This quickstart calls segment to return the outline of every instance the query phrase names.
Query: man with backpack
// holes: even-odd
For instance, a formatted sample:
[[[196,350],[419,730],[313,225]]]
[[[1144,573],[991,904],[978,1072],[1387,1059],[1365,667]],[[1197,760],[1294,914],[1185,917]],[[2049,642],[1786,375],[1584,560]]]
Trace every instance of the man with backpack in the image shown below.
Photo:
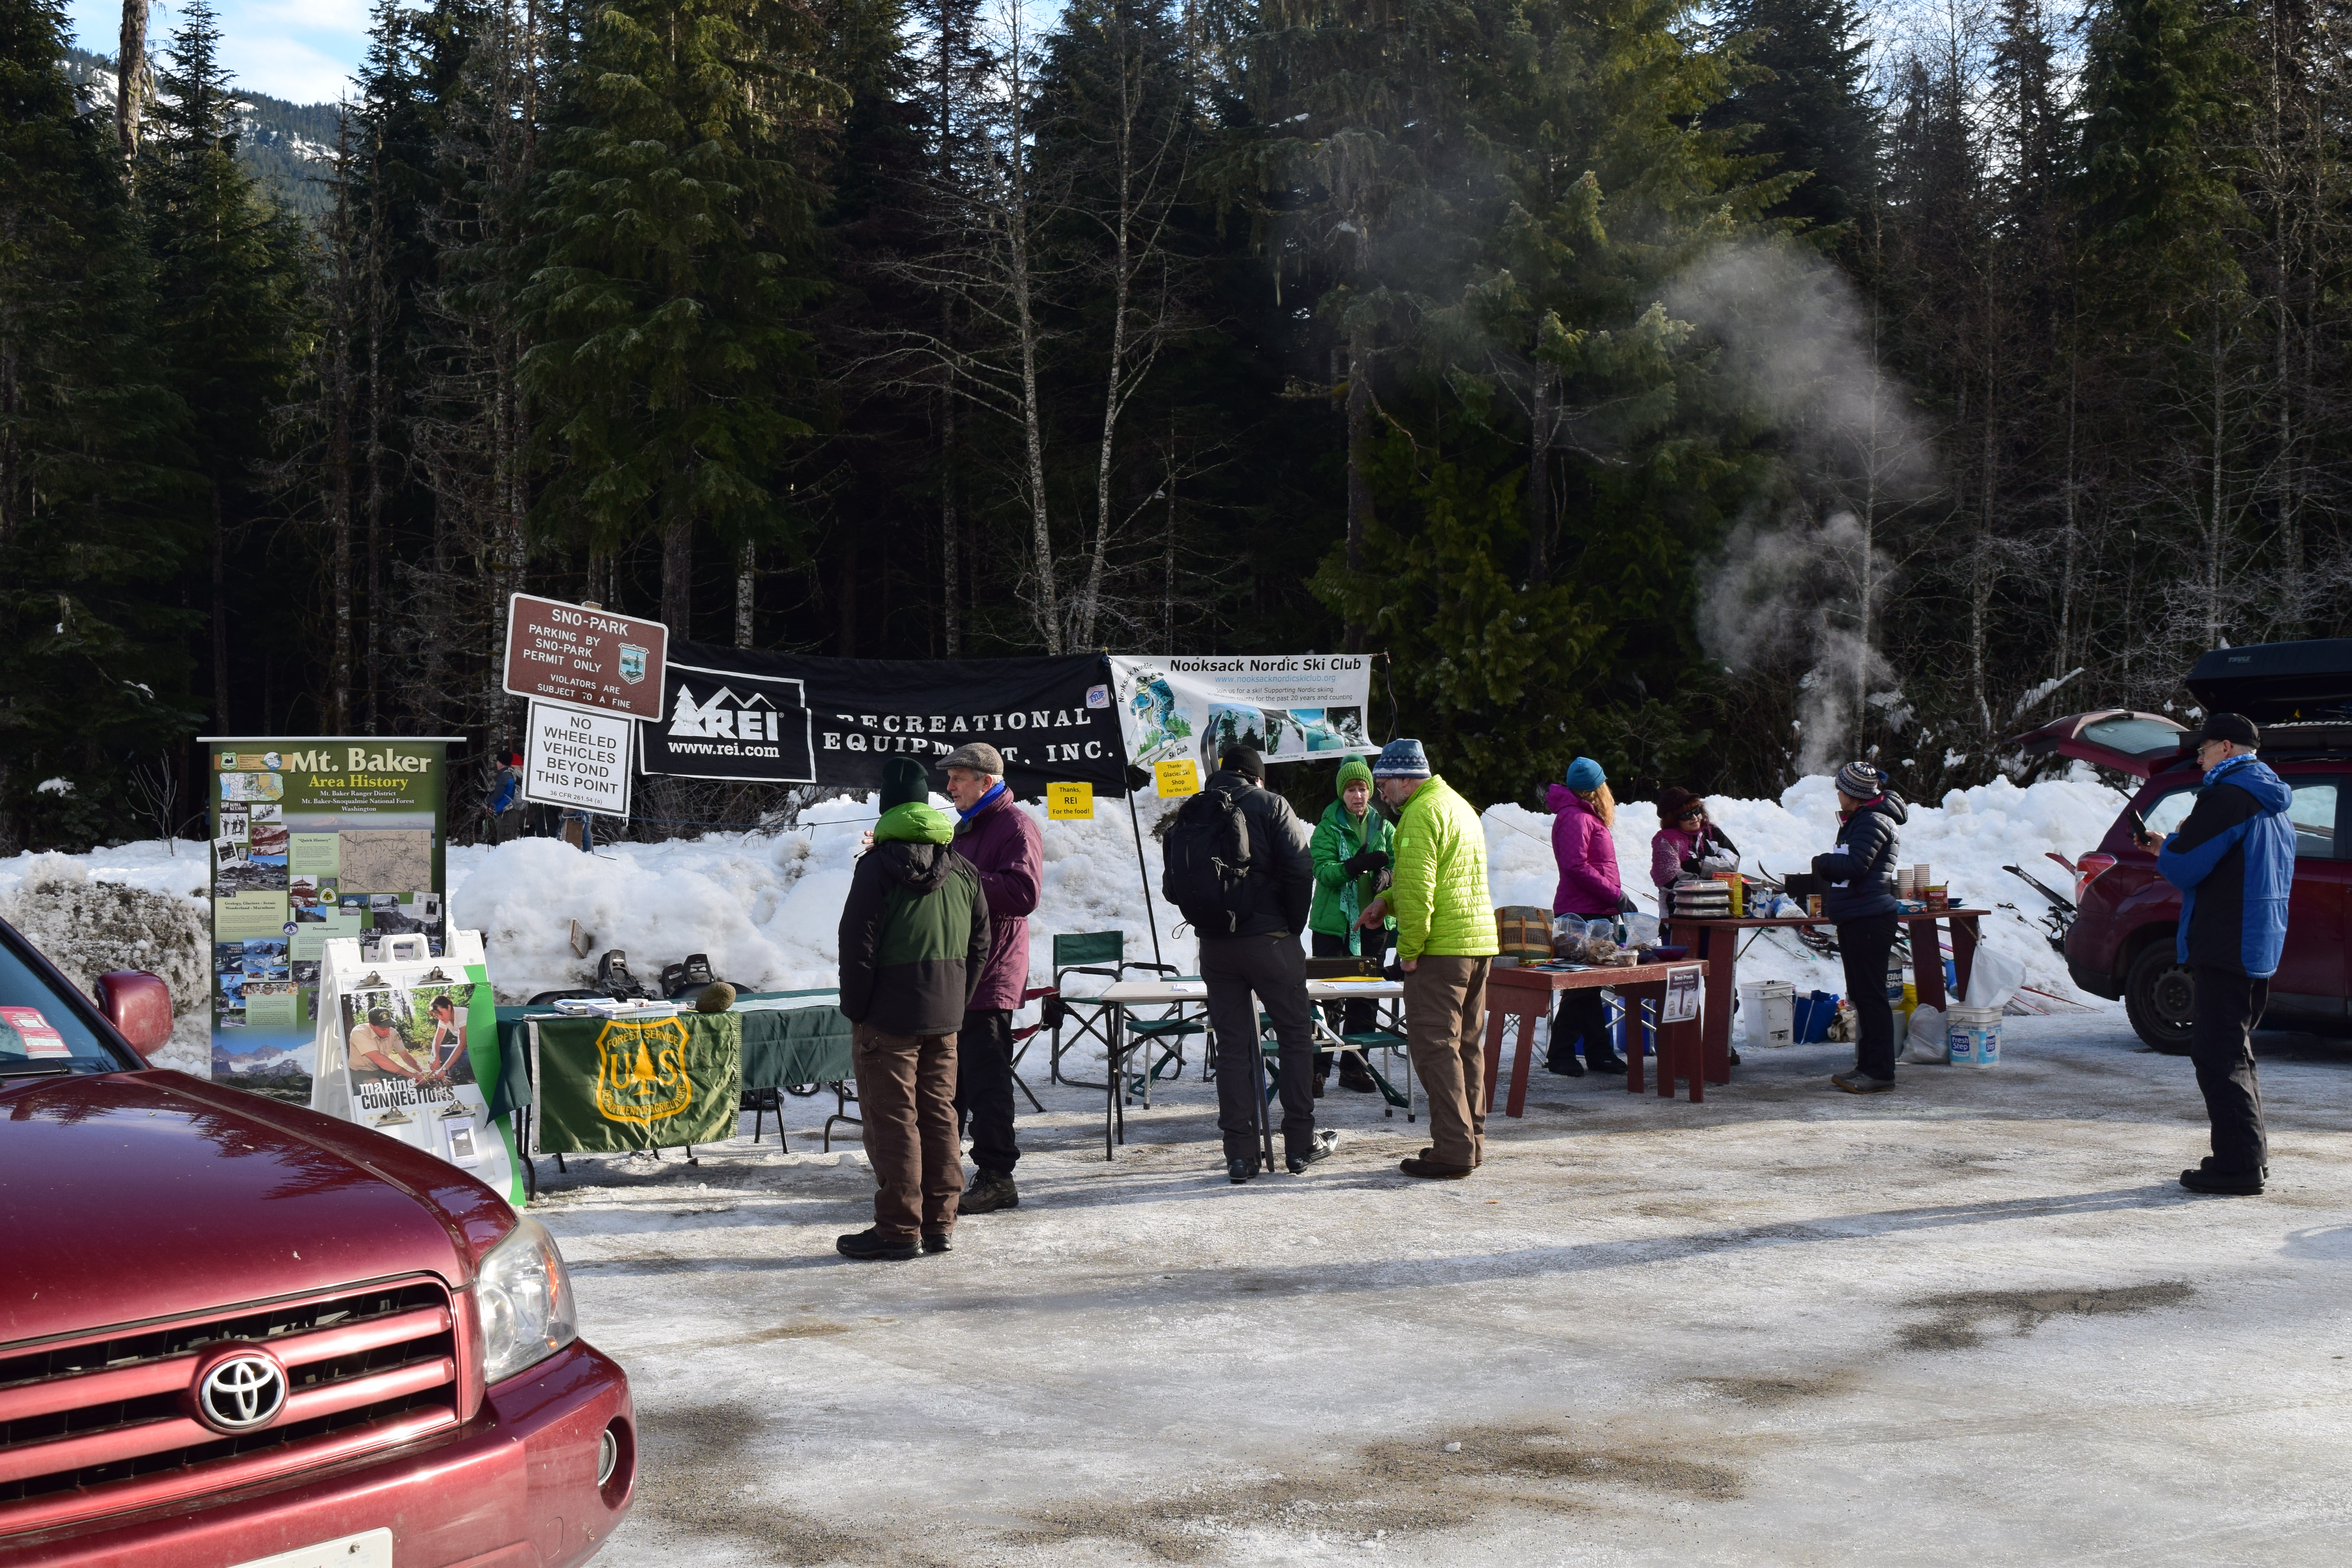
[[[1258,1006],[1271,1018],[1279,1044],[1279,1082],[1286,1168],[1296,1175],[1331,1152],[1339,1135],[1313,1128],[1313,1038],[1300,936],[1308,920],[1314,885],[1308,831],[1285,799],[1263,787],[1264,761],[1253,748],[1227,747],[1202,792],[1185,802],[1166,837],[1163,891],[1199,938],[1200,963],[1215,1042],[1220,1114],[1228,1178],[1238,1185],[1259,1173],[1258,1119],[1263,1107]]]

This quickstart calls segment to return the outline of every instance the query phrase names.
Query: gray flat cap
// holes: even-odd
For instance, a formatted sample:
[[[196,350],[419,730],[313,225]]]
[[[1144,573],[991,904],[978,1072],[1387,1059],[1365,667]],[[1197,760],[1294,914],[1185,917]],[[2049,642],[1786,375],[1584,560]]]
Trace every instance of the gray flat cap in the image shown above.
[[[1001,778],[1004,772],[1003,761],[998,750],[986,742],[973,742],[956,748],[934,765],[940,769],[961,768]]]

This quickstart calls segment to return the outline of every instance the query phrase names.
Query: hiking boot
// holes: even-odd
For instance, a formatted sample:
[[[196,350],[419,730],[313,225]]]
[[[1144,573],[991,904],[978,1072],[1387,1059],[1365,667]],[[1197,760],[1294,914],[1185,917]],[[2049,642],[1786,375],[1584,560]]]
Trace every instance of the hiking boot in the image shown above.
[[[959,1216],[967,1216],[1018,1207],[1020,1199],[1013,1176],[1009,1173],[982,1170],[978,1171],[959,1201]]]
[[[1891,1079],[1877,1079],[1865,1074],[1858,1068],[1832,1077],[1832,1085],[1848,1093],[1858,1094],[1885,1092],[1895,1089],[1895,1080]]]
[[[1444,1164],[1423,1158],[1408,1158],[1401,1162],[1400,1170],[1409,1176],[1426,1179],[1463,1179],[1472,1173],[1473,1167]]]
[[[2208,1155],[2201,1158],[2198,1169],[2207,1173],[2214,1173],[2218,1168],[2213,1156]],[[2266,1183],[2271,1173],[2266,1163],[2261,1169],[2261,1176]]]
[[[1377,1093],[1379,1086],[1365,1067],[1358,1062],[1351,1060],[1342,1065],[1338,1077],[1341,1089],[1360,1093]]]
[[[1598,1074],[1622,1075],[1627,1069],[1627,1062],[1611,1050],[1597,1057],[1588,1056],[1587,1066],[1591,1072]]]
[[[1573,1054],[1547,1059],[1546,1069],[1552,1073],[1573,1078],[1585,1076],[1587,1069],[1586,1065]]]
[[[1255,1161],[1241,1157],[1230,1157],[1226,1163],[1228,1180],[1233,1184],[1244,1184],[1258,1173],[1258,1166]]]
[[[918,1256],[919,1247],[916,1238],[887,1236],[874,1226],[864,1231],[839,1237],[836,1241],[836,1251],[846,1258],[862,1261],[912,1259]]]
[[[2259,1195],[2264,1191],[2264,1174],[2258,1171],[2229,1172],[2200,1167],[2184,1170],[2179,1176],[2180,1184],[2189,1191],[2216,1195]]]
[[[1431,1147],[1425,1147],[1414,1157],[1424,1163],[1436,1163],[1435,1151]],[[1474,1159],[1473,1165],[1474,1169],[1483,1165],[1483,1154]]]
[[[1312,1098],[1317,1099],[1324,1098],[1326,1093],[1327,1076],[1318,1072],[1312,1079]]]
[[[921,1251],[927,1254],[945,1253],[951,1250],[951,1232],[924,1232],[921,1237]]]
[[[1286,1162],[1287,1171],[1294,1175],[1304,1173],[1309,1165],[1329,1157],[1335,1150],[1340,1135],[1337,1130],[1323,1130],[1314,1133],[1311,1142],[1305,1151],[1286,1153]]]

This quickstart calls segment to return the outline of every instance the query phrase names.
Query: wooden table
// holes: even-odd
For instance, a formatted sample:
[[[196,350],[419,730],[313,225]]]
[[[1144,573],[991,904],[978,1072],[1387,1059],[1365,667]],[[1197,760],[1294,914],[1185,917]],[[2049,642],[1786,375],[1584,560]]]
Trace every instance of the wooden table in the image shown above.
[[[1706,964],[1685,962],[1628,966],[1596,966],[1573,971],[1521,967],[1490,968],[1486,988],[1486,1106],[1491,1112],[1499,1085],[1500,1052],[1507,1017],[1517,1019],[1517,1048],[1506,1115],[1522,1118],[1533,1050],[1534,1024],[1551,1011],[1554,997],[1559,991],[1613,988],[1627,1004],[1628,1036],[1625,1051],[1628,1091],[1638,1093],[1643,1089],[1643,1056],[1637,1032],[1641,1002],[1654,1002],[1663,1016],[1667,978],[1675,970],[1698,968],[1706,1008],[1716,1005],[1706,980]],[[1704,1100],[1699,1060],[1703,1029],[1698,1022],[1668,1025],[1661,1021],[1656,1029],[1659,1095],[1671,1100],[1677,1078],[1687,1078],[1692,1102]]]
[[[1834,922],[1815,917],[1706,919],[1675,918],[1668,922],[1679,940],[1687,933],[1696,955],[1708,962],[1703,1051],[1707,1082],[1729,1082],[1730,1022],[1741,931],[1775,927],[1834,927]],[[1936,928],[1938,921],[1949,921],[1953,958],[1960,993],[1964,995],[1972,972],[1979,919],[1991,911],[1979,909],[1954,909],[1941,911],[1898,912],[1898,922],[1909,930],[1918,1001],[1924,1006],[1946,1007],[1941,943]]]

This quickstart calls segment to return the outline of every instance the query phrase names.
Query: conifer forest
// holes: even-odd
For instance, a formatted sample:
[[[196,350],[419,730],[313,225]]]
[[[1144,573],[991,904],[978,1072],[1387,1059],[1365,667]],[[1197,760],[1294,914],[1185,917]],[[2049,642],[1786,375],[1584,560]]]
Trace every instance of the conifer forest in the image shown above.
[[[510,592],[599,601],[704,641],[866,658],[1369,649],[1379,732],[1413,734],[1473,801],[1533,800],[1573,754],[1601,758],[1623,798],[1665,784],[1759,795],[1853,755],[1875,756],[1912,799],[2031,768],[2008,739],[2065,711],[2185,709],[2188,663],[2220,644],[2347,635],[2352,621],[2352,9],[2342,0],[1955,0],[1882,11],[1829,0],[376,0],[371,47],[296,195],[239,155],[239,100],[207,5],[129,6],[103,92],[70,74],[59,0],[0,1],[0,854],[197,829],[199,735],[462,735],[454,823],[479,817],[478,779],[520,729],[496,665]],[[750,822],[776,805],[711,785],[654,816]]]

